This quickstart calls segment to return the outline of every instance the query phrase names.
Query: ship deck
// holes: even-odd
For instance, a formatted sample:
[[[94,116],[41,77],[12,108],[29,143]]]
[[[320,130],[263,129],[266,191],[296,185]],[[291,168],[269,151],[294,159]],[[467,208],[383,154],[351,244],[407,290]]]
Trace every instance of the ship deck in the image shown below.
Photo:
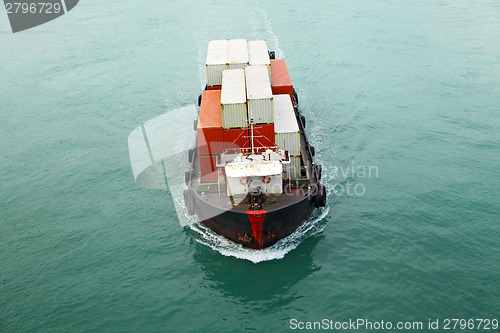
[[[202,192],[198,192],[197,195],[208,203],[221,209],[228,210],[245,212],[249,210],[250,206],[248,200],[241,196],[233,198],[235,205],[232,204],[231,199],[227,196],[225,192],[217,193],[212,192],[208,193]],[[307,197],[307,188],[303,188],[303,191],[296,190],[278,195],[266,195],[266,199],[262,204],[261,209],[268,211],[276,211],[297,203],[303,200]]]

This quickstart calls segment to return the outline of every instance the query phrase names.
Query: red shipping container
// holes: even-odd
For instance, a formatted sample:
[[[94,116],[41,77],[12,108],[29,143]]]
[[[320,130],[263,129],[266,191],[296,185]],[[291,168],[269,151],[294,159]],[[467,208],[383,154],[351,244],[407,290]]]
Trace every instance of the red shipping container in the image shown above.
[[[197,133],[199,153],[201,155],[216,154],[220,154],[222,150],[223,137],[222,130],[221,95],[221,90],[206,90],[203,91],[197,126]]]
[[[223,149],[236,148],[250,148],[250,137],[249,139],[250,133],[249,128],[233,128],[231,129],[223,129],[223,136],[225,144]]]
[[[275,137],[274,124],[258,124],[254,126],[254,147],[258,148],[263,147],[275,147]]]
[[[286,64],[285,59],[271,59],[271,86],[273,95],[284,94],[288,94],[290,97],[293,104],[293,87]]]
[[[217,86],[208,86],[207,85],[206,90],[221,90],[221,87],[223,86],[219,85]]]
[[[224,149],[231,148],[251,148],[251,132],[250,128],[237,128],[235,129],[224,129],[223,133],[225,144]],[[254,148],[271,147],[275,147],[275,139],[274,124],[258,124],[253,126],[254,130]]]
[[[208,182],[217,182],[218,180],[218,171],[217,173],[216,163],[217,155],[201,155],[199,160],[200,166],[201,178],[201,182],[205,183]]]

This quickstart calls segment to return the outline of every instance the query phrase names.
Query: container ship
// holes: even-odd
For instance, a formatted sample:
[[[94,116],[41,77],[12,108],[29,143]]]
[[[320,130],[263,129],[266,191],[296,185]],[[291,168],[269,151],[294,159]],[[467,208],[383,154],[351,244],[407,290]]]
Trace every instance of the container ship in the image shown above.
[[[299,100],[293,85],[284,59],[275,59],[275,53],[268,50],[265,40],[232,39],[232,40],[209,40],[206,61],[206,85],[198,99],[199,113],[194,125],[196,136],[194,146],[188,153],[190,168],[185,174],[186,188],[183,193],[188,214],[197,216],[202,223],[218,234],[245,247],[256,249],[266,248],[292,233],[307,220],[315,208],[322,207],[326,204],[325,186],[320,184],[322,167],[314,162],[315,149],[308,141],[305,130],[306,124],[305,117],[299,113]]]

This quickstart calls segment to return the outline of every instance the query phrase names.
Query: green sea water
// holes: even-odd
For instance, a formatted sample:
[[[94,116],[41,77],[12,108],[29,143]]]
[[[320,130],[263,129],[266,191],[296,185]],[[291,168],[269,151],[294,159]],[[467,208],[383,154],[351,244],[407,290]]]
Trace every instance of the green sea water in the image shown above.
[[[343,322],[360,318],[376,322],[422,321],[425,333],[429,322],[438,319],[441,332],[446,319],[500,319],[500,2],[491,0],[382,1],[188,1],[88,1],[82,1],[70,13],[39,27],[12,35],[5,11],[0,16],[0,332],[187,332],[290,331],[290,320]],[[204,82],[204,61],[208,39],[244,38],[265,39],[278,57],[285,57],[307,121],[307,133],[315,146],[317,159],[323,166],[323,178],[329,192],[328,207],[320,211],[291,239],[263,254],[231,247],[198,228],[180,227],[173,201],[177,199],[169,190],[145,190],[134,185],[126,138],[137,125],[167,111],[195,103]]]

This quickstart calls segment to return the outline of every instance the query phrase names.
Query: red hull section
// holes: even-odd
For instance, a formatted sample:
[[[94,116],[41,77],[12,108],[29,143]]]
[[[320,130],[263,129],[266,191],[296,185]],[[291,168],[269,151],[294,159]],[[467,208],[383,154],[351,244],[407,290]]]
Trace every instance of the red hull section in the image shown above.
[[[262,226],[265,218],[266,212],[267,211],[261,211],[257,210],[255,211],[247,211],[246,213],[251,224],[255,240],[257,241],[259,245],[259,249],[263,248],[262,247]]]

